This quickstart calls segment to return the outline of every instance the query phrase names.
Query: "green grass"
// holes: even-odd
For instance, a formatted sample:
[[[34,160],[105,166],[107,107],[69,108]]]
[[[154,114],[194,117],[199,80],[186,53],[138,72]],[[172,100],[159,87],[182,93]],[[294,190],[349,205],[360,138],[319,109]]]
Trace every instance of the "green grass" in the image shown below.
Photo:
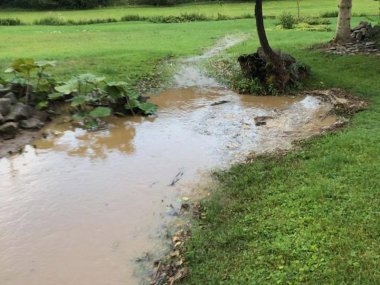
[[[308,83],[309,87],[341,87],[370,100],[371,105],[368,111],[357,114],[347,129],[306,142],[302,149],[282,157],[264,157],[247,164],[234,166],[230,170],[216,174],[219,183],[210,198],[203,202],[207,218],[194,228],[192,237],[187,247],[187,260],[192,274],[182,284],[255,284],[259,285],[286,284],[380,284],[380,92],[380,58],[361,56],[339,57],[302,49],[316,42],[324,42],[331,38],[331,32],[272,31],[268,33],[273,45],[289,52],[312,67],[313,75]],[[257,39],[229,50],[233,56],[251,51],[252,45],[257,45]]]
[[[332,38],[334,32],[311,32],[274,29],[276,20],[267,21],[269,38],[273,46],[289,52],[312,67],[313,75],[307,85],[315,87],[341,87],[370,100],[372,104],[368,110],[355,116],[349,127],[337,133],[314,139],[305,145],[302,150],[280,157],[271,157],[259,159],[249,164],[234,166],[230,170],[218,175],[220,183],[214,194],[205,203],[207,217],[202,226],[194,228],[193,237],[188,245],[187,258],[192,273],[186,284],[380,284],[380,196],[379,192],[380,154],[380,58],[357,56],[340,57],[303,49],[315,43],[325,42]],[[34,26],[0,27],[0,69],[5,69],[13,58],[32,57],[38,59],[58,60],[58,66],[54,72],[61,79],[83,72],[92,72],[112,79],[129,80],[134,84],[141,79],[152,75],[155,63],[168,56],[184,56],[197,54],[227,34],[247,33],[252,35],[251,39],[229,50],[231,56],[254,51],[258,44],[254,29],[254,19],[232,21],[183,23],[179,24],[156,24],[141,22],[58,27]],[[314,14],[335,8],[335,1],[304,2],[304,8],[309,3],[308,13]],[[64,12],[74,17],[101,17],[90,14],[119,11],[124,16],[127,10],[114,8],[107,10]],[[266,13],[278,14],[291,1],[267,2]],[[43,16],[45,12],[14,12],[22,18],[31,20]],[[144,13],[168,13],[179,10],[175,7],[158,9],[138,8]],[[230,13],[241,13],[240,7],[251,7],[246,4],[231,4]],[[374,1],[362,1],[355,9],[369,9]],[[218,6],[203,5],[211,13],[215,13]],[[320,10],[321,2],[329,2],[329,6]]]
[[[170,7],[139,7],[127,6],[88,10],[76,11],[34,11],[12,10],[6,10],[0,11],[0,18],[17,18],[26,23],[32,23],[36,20],[48,17],[60,17],[65,20],[85,20],[94,19],[115,18],[119,19],[126,15],[153,16],[160,16],[179,15],[182,13],[199,13],[211,17],[215,17],[219,14],[231,16],[240,16],[248,13],[253,15],[253,3],[228,3],[220,5],[216,4],[198,3],[200,4],[189,4]],[[323,12],[337,11],[337,5],[335,0],[303,0],[301,3],[301,14],[304,16],[318,16]],[[264,1],[264,14],[268,16],[275,16],[280,14],[284,11],[288,11],[294,14],[297,14],[295,0],[285,0],[283,1]],[[354,3],[353,12],[357,14],[361,14],[378,15],[378,2],[371,0],[361,0]]]
[[[104,75],[120,80],[129,80],[133,83],[151,73],[156,62],[163,58],[171,56],[182,56],[200,53],[203,48],[210,46],[220,38],[229,33],[234,34],[251,30],[252,20],[246,21],[237,21],[209,22],[206,26],[202,22],[178,24],[154,24],[142,22],[130,23],[118,23],[83,26],[63,26],[58,27],[44,26],[25,26],[9,27],[0,29],[0,68],[4,70],[13,59],[20,57],[30,57],[38,59],[57,60],[58,64],[54,73],[61,77],[66,78],[74,74],[90,71],[100,75]]]

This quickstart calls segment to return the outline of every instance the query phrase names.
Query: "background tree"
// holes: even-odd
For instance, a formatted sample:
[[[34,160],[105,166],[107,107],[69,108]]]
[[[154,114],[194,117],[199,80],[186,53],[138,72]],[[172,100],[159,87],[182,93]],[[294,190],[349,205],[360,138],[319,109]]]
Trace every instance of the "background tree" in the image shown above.
[[[336,34],[334,40],[335,43],[339,43],[340,44],[350,42],[352,41],[351,32],[351,22],[352,4],[352,0],[340,0],[338,5],[339,9],[338,20]]]

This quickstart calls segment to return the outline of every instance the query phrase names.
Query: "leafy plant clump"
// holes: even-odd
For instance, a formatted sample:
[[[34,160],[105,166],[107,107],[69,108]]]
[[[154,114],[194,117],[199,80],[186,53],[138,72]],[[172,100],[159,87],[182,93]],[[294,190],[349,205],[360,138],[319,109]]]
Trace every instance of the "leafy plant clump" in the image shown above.
[[[278,24],[277,28],[282,29],[294,29],[306,31],[331,31],[331,26],[330,28],[331,21],[327,19],[323,18],[313,17],[303,17],[297,18],[291,14],[289,13],[284,13],[280,15]]]
[[[91,129],[95,129],[99,126],[100,118],[116,115],[137,114],[148,115],[154,113],[158,107],[154,104],[147,102],[147,97],[140,96],[127,82],[110,82],[106,81],[105,77],[99,77],[89,73],[76,76],[69,80],[64,82],[57,82],[55,78],[49,73],[47,73],[47,69],[55,66],[57,62],[51,61],[36,61],[33,59],[16,59],[5,72],[14,76],[8,80],[2,79],[0,83],[4,86],[2,91],[12,91],[16,96],[17,100],[25,103],[38,109],[46,109],[59,102],[64,102],[69,103],[70,111],[73,115],[73,119],[79,122],[86,128]]]
[[[2,18],[4,19],[0,19],[0,26],[13,26],[22,25],[23,23],[17,18]]]
[[[298,22],[297,21],[296,17],[289,13],[283,12],[279,17],[279,24],[285,29],[293,29],[294,25]]]
[[[43,18],[39,20],[34,21],[35,26],[36,25],[49,25],[54,26],[75,25],[87,25],[94,24],[111,23],[118,22],[118,20],[114,18],[97,19],[81,20],[76,20],[78,21],[72,20],[66,20],[65,18],[61,17],[46,17],[48,18]]]
[[[334,18],[338,17],[338,11],[331,11],[322,13],[321,14],[320,16],[323,18]]]

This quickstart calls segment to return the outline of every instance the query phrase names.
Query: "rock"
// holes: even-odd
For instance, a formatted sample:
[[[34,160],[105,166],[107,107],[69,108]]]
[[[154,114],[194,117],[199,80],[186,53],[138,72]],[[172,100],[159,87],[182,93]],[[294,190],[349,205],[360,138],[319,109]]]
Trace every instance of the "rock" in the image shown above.
[[[10,91],[11,90],[7,87],[1,84],[0,85],[0,97],[2,97],[2,95],[3,95]]]
[[[6,116],[10,113],[11,109],[11,100],[8,98],[0,98],[0,113],[1,115]]]
[[[39,129],[43,127],[44,125],[45,124],[38,119],[36,118],[31,118],[29,119],[20,121],[20,128],[25,129]]]
[[[369,47],[370,46],[375,46],[375,42],[367,42],[366,41],[365,46]]]
[[[11,112],[5,119],[8,122],[14,122],[31,118],[32,117],[34,113],[34,109],[31,107],[22,103],[17,103]]]
[[[41,122],[45,122],[50,121],[50,119],[49,115],[45,112],[40,111],[36,111],[34,115],[34,119],[35,118],[41,121]]]
[[[15,137],[18,132],[18,124],[14,122],[9,122],[0,126],[0,134],[2,138],[6,140],[15,138]]]
[[[16,102],[18,102],[16,97],[14,93],[13,92],[9,92],[3,96],[3,98],[7,98],[11,100],[11,104],[14,105],[18,103]]]
[[[4,118],[0,113],[0,125],[4,122]]]
[[[270,116],[259,116],[254,118],[255,124],[257,126],[261,126],[266,125],[268,119],[269,120],[274,118]]]

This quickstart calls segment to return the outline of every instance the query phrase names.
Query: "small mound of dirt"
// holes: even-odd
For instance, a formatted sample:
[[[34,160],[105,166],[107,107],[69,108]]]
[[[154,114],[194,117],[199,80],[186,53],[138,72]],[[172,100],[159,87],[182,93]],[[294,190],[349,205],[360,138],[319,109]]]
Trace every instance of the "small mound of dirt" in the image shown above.
[[[326,101],[332,104],[335,115],[347,116],[351,116],[356,113],[366,109],[368,106],[368,102],[361,98],[354,96],[348,92],[344,90],[336,88],[321,90],[311,90],[305,91],[300,94],[305,95],[310,95],[315,96],[320,98],[324,101]]]

